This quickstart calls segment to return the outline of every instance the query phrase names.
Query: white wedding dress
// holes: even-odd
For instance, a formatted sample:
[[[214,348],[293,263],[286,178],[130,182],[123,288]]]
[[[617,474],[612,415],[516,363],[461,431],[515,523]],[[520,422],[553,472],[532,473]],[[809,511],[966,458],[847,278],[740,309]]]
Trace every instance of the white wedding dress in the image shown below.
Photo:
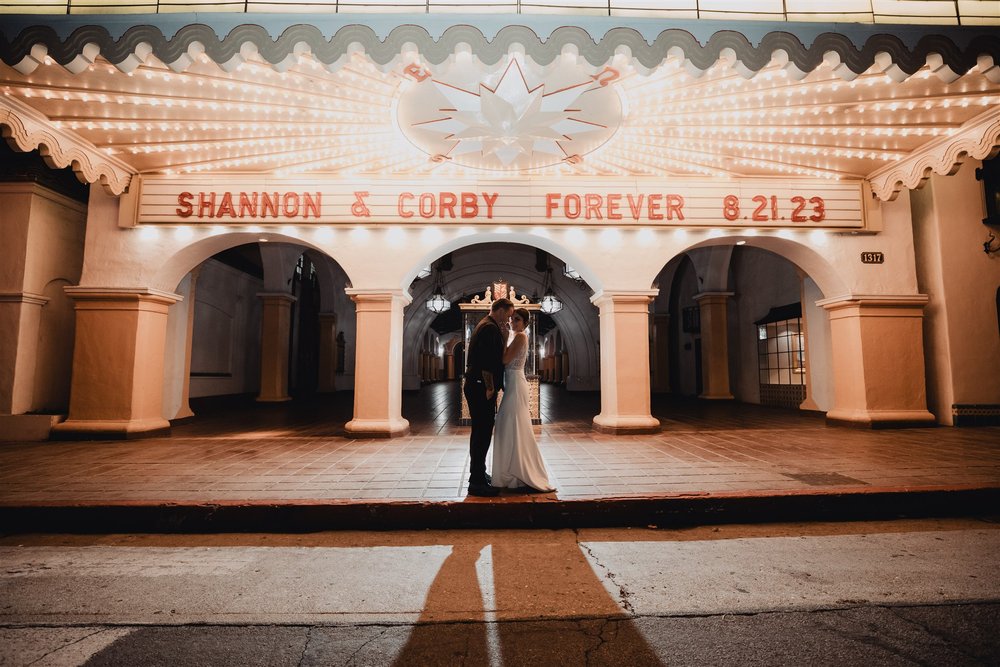
[[[502,399],[496,418],[492,451],[492,485],[501,488],[515,488],[527,486],[543,492],[555,490],[549,480],[548,472],[534,436],[529,408],[529,390],[524,370],[528,350],[526,340],[519,355],[505,366],[504,385]],[[516,336],[526,336],[523,332]]]

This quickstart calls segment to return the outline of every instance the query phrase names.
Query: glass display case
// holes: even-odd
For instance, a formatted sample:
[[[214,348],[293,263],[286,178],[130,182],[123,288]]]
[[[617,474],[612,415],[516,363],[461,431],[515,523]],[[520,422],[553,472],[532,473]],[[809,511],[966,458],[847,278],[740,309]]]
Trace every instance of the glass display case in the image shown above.
[[[501,280],[493,283],[487,288],[482,296],[477,295],[468,303],[458,304],[462,312],[463,330],[463,338],[466,352],[468,350],[472,333],[479,321],[489,314],[494,298],[509,298],[516,307],[527,309],[531,318],[526,331],[528,338],[528,355],[525,361],[525,373],[529,388],[529,409],[533,424],[541,424],[540,409],[540,383],[537,371],[537,343],[535,333],[535,318],[540,305],[529,302],[528,297],[518,296],[514,288]],[[460,424],[467,425],[471,422],[468,407],[464,396],[464,377],[463,375],[461,399],[462,403]],[[502,390],[497,403],[498,408],[503,398]]]

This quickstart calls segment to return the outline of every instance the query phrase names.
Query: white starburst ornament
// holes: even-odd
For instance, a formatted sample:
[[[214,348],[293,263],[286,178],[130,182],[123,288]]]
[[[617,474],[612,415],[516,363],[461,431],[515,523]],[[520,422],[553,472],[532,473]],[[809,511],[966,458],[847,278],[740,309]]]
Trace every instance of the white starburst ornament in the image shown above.
[[[429,76],[403,93],[397,108],[400,129],[412,143],[439,161],[448,160],[470,167],[503,170],[531,169],[581,157],[606,142],[619,127],[621,120],[621,103],[616,91],[575,66],[555,67],[545,78],[527,73],[519,60],[511,59],[492,86],[487,83],[488,77],[483,71],[470,71],[469,66],[442,74]],[[535,84],[529,84],[529,75]]]

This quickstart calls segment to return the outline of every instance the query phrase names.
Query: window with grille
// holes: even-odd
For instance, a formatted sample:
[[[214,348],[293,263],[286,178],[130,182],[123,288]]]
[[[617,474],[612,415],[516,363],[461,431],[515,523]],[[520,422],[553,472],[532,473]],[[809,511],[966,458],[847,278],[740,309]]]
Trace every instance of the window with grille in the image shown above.
[[[802,329],[801,305],[797,303],[771,309],[767,316],[755,322],[758,351],[758,363],[761,404],[796,408],[805,398],[805,372],[804,337]]]
[[[758,325],[758,345],[760,384],[805,384],[805,376],[803,335],[801,329],[801,318],[796,318]]]

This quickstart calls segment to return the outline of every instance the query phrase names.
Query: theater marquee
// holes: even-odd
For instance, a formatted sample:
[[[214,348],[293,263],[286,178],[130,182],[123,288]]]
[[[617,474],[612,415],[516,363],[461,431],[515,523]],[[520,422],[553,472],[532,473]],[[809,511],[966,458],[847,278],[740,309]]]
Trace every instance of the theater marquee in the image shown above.
[[[560,179],[556,178],[411,180],[375,178],[317,179],[166,177],[144,177],[123,199],[121,225],[150,224],[268,225],[273,224],[383,224],[622,225],[663,226],[864,228],[866,221],[862,182],[815,179],[752,178],[733,180],[689,178],[636,178]]]

